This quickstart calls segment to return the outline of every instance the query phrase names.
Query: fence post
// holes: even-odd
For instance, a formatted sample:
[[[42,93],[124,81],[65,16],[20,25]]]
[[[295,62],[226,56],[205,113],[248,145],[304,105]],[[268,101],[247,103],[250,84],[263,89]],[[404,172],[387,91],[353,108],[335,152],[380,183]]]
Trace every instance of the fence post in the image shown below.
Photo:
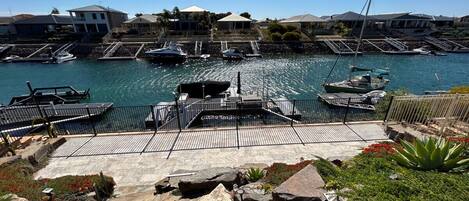
[[[44,123],[46,127],[49,137],[54,138],[58,137],[55,134],[52,126],[46,111],[44,106],[43,111],[45,121]]]
[[[390,110],[391,106],[393,103],[394,97],[396,96],[391,96],[391,98],[387,108],[385,116],[383,120],[383,122],[387,122],[387,120]]]
[[[176,97],[175,96],[175,100],[176,112],[177,110],[176,114],[177,118],[177,123],[179,131],[180,132],[182,131],[180,119],[180,111],[178,102],[178,98]]]
[[[239,118],[240,114],[239,109],[239,104],[240,103],[236,102],[236,129],[238,133],[239,129],[239,120],[240,122]]]
[[[349,106],[351,101],[351,97],[348,98],[348,99],[346,111],[343,119],[343,123],[344,125],[347,120],[347,116],[349,111]]]
[[[296,100],[293,100],[293,106],[292,111],[291,122],[290,123],[293,128],[294,119],[293,119],[295,115]]]
[[[456,104],[458,100],[459,96],[460,95],[456,94],[455,93],[454,98],[451,99],[451,101],[450,105],[445,113],[443,125],[439,127],[441,127],[439,133],[440,137],[445,131],[447,126],[448,127],[450,123],[450,114],[451,116],[454,112],[454,107],[458,104]]]
[[[96,135],[97,137],[97,133],[96,131],[94,122],[91,117],[91,113],[89,108],[90,107],[86,106],[87,114],[88,114],[88,118],[92,126],[93,132],[95,137]]]
[[[152,105],[150,105],[151,112],[152,116],[152,119],[154,123],[155,128],[154,130],[156,134],[158,130],[158,124],[155,113],[155,107]]]

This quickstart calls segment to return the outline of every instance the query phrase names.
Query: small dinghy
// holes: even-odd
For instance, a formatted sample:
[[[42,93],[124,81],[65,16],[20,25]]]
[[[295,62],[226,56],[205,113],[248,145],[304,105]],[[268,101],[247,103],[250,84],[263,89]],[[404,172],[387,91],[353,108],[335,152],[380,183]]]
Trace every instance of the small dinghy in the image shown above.
[[[375,90],[365,94],[345,93],[330,93],[318,94],[319,99],[327,104],[331,106],[340,107],[347,107],[356,109],[369,110],[374,111],[375,107],[374,105],[378,103],[386,94],[386,92],[381,90]],[[350,98],[350,103],[348,102]]]

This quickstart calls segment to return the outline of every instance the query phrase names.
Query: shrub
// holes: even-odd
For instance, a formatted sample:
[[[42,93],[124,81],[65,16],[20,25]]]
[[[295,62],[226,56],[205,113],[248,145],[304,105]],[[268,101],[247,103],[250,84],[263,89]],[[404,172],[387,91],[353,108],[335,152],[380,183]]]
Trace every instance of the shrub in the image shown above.
[[[287,32],[292,32],[297,31],[297,27],[291,25],[287,25],[286,28]]]
[[[401,141],[403,149],[396,149],[396,153],[392,158],[401,165],[410,168],[418,170],[429,170],[448,171],[469,165],[469,158],[463,158],[464,145],[460,144],[454,144],[441,138],[437,140],[433,138],[427,138],[423,140],[416,139],[414,144],[405,141]]]
[[[264,170],[263,170],[259,168],[250,168],[247,172],[246,174],[248,181],[254,182],[259,180],[263,178],[265,175]]]
[[[282,35],[279,33],[272,33],[271,36],[272,41],[281,41],[282,39]]]
[[[282,39],[285,41],[299,41],[301,39],[301,35],[299,33],[295,32],[285,32],[287,33],[283,34]]]
[[[287,32],[287,29],[282,25],[275,22],[268,24],[268,28],[269,32],[273,34],[274,33],[278,33],[283,34]]]
[[[374,200],[378,201],[391,200],[401,201],[412,200],[466,200],[469,193],[469,174],[457,173],[444,173],[433,171],[419,171],[407,168],[399,165],[389,157],[376,158],[365,154],[360,154],[352,159],[344,162],[344,166],[340,168],[335,167],[328,163],[321,163],[315,162],[315,165],[323,179],[327,181],[326,187],[338,190],[343,189],[350,189],[348,190],[340,191],[339,195],[350,200]],[[332,166],[333,171],[328,171],[329,174],[324,175],[324,169],[330,170]]]
[[[453,94],[469,94],[469,86],[456,86],[458,87],[454,87],[450,89],[450,93]]]
[[[366,154],[371,156],[374,157],[384,157],[388,155],[393,154],[395,153],[394,148],[395,146],[389,143],[375,143],[377,144],[372,144],[362,150],[362,154]]]

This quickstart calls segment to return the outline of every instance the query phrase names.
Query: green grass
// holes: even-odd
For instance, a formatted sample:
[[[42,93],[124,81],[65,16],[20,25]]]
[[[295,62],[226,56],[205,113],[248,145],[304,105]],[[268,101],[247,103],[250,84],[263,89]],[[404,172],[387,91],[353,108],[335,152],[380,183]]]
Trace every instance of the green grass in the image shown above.
[[[81,193],[85,193],[93,191],[93,182],[101,186],[101,179],[99,175],[75,176],[67,176],[51,179],[33,180],[33,173],[36,169],[30,165],[26,160],[19,160],[11,164],[0,166],[0,196],[12,193],[29,200],[39,200],[43,197],[42,190],[47,187],[53,188],[56,195],[59,199],[72,194]],[[112,178],[108,177],[104,177],[106,188],[112,188],[115,184]]]
[[[469,196],[469,173],[444,173],[433,171],[422,171],[412,170],[401,166],[391,160],[389,156],[378,158],[368,154],[362,154],[349,161],[345,162],[343,166],[339,168],[326,161],[321,160],[314,162],[323,179],[327,182],[326,187],[337,189],[351,189],[344,192],[341,194],[351,200],[430,200],[446,201],[468,200]],[[390,176],[395,174],[399,175],[397,179],[391,179]]]

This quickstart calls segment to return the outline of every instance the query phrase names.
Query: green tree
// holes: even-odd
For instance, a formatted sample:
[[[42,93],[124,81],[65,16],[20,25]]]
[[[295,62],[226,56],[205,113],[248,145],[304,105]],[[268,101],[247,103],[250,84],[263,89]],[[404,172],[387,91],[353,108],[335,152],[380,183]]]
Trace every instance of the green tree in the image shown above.
[[[173,8],[172,13],[172,17],[178,19],[181,17],[181,13],[178,7],[177,6]]]
[[[272,32],[271,37],[272,41],[281,41],[282,39],[282,34],[281,34],[277,32],[273,33]]]
[[[336,33],[342,36],[346,36],[350,34],[351,30],[342,23],[338,23],[334,26],[333,30],[334,29]]]
[[[51,12],[51,14],[56,14],[56,15],[60,14],[60,11],[55,7],[54,7]]]
[[[137,13],[136,12],[135,17],[139,17],[143,15],[142,13]]]
[[[283,34],[282,39],[285,41],[299,41],[301,39],[301,35],[297,32],[285,32],[287,33]]]
[[[287,29],[282,25],[275,22],[269,24],[268,29],[270,33],[278,33],[283,34],[287,32]]]
[[[250,19],[251,19],[251,14],[247,12],[244,12],[240,14],[240,16]]]

